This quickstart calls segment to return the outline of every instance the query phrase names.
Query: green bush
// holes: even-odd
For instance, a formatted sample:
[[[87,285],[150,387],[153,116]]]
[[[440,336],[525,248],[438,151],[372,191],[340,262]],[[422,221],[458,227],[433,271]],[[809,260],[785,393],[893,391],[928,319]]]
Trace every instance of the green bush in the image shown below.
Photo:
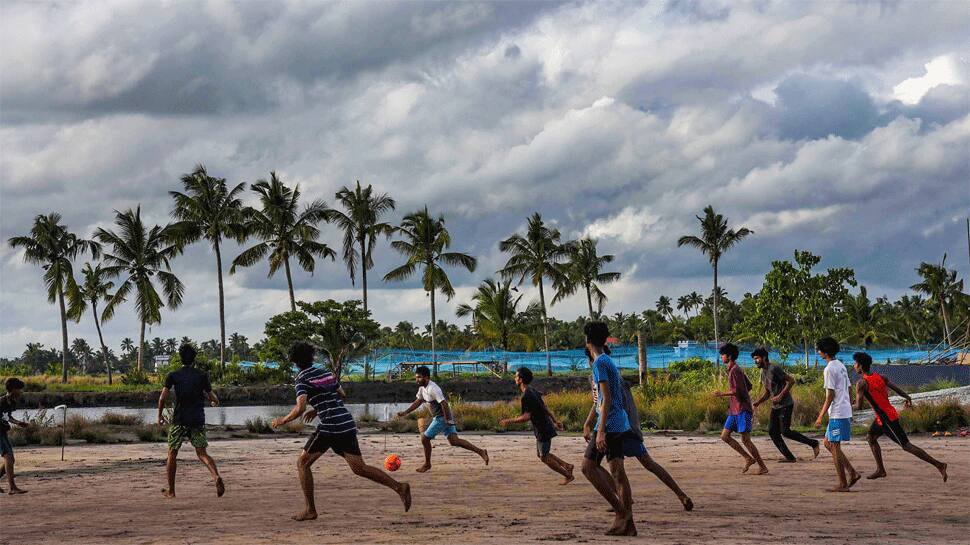
[[[259,434],[273,433],[273,429],[269,420],[264,419],[261,417],[256,417],[245,420],[245,426],[249,432]]]
[[[929,432],[955,430],[957,428],[967,426],[970,419],[970,406],[962,406],[954,400],[944,400],[939,402],[918,404],[908,409],[901,410],[900,417],[904,430],[908,432]]]
[[[137,414],[129,415],[125,415],[108,411],[100,419],[100,424],[122,426],[137,426],[143,424],[144,420],[142,416]]]
[[[671,363],[668,368],[671,373],[682,373],[700,371],[715,371],[715,366],[714,362],[698,357],[693,357],[688,359]]]
[[[915,391],[920,392],[929,392],[938,390],[956,388],[960,386],[960,384],[954,380],[950,379],[938,379],[934,381],[921,386]]]
[[[121,379],[122,384],[127,385],[146,385],[151,383],[150,375],[143,370],[138,370],[137,368],[131,370],[123,375]]]
[[[162,442],[167,440],[167,432],[164,426],[162,426],[155,424],[147,424],[139,426],[135,429],[135,433],[140,441],[151,442]]]

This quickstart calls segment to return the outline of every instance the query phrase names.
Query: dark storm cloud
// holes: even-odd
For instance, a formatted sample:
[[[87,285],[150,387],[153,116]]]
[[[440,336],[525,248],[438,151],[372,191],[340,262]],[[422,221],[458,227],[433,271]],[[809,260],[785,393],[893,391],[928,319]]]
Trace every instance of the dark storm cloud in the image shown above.
[[[869,94],[853,82],[826,79],[804,75],[792,75],[781,82],[774,90],[778,98],[777,106],[780,135],[785,138],[800,139],[818,139],[832,135],[848,138],[857,138],[867,133],[876,126],[879,116],[876,106]]]

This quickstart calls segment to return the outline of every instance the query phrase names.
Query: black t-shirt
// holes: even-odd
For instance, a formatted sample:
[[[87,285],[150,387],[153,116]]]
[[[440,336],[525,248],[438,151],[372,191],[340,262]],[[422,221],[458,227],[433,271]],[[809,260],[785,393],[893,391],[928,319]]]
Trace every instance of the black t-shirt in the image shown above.
[[[541,394],[531,387],[527,387],[521,398],[521,409],[523,413],[529,412],[534,433],[538,441],[546,441],[550,440],[557,435],[555,427],[547,413],[546,407],[542,398]]]
[[[202,428],[205,424],[204,405],[205,407],[206,394],[212,390],[211,384],[208,375],[203,371],[184,365],[182,368],[169,374],[166,378],[165,388],[174,388],[175,394],[173,424],[193,428]]]
[[[0,397],[0,434],[6,434],[11,428],[9,421],[6,419],[12,416],[12,412],[16,409],[16,401],[8,394]]]

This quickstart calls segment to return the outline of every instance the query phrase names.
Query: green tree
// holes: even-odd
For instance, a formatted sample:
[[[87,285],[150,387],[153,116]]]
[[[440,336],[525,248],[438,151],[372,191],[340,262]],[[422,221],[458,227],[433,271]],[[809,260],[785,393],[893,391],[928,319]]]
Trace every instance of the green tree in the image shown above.
[[[355,300],[340,302],[328,300],[310,303],[300,302],[299,307],[303,312],[316,321],[313,335],[309,340],[326,354],[329,367],[339,381],[349,362],[366,354],[371,343],[378,338],[380,325],[372,319],[369,311],[363,309],[361,301]]]
[[[850,295],[845,299],[843,328],[844,332],[841,342],[850,343],[863,343],[867,350],[874,344],[880,343],[885,339],[893,339],[892,334],[885,326],[887,314],[887,309],[885,303],[872,304],[867,294],[866,286],[859,286],[860,292],[856,295]]]
[[[911,287],[914,291],[927,295],[934,306],[938,307],[943,323],[943,341],[949,346],[953,346],[949,322],[948,309],[953,303],[964,300],[967,296],[962,293],[963,287],[963,280],[957,280],[957,272],[945,268],[946,255],[945,253],[939,265],[923,262],[916,270],[923,280]]]
[[[511,278],[497,283],[494,279],[485,279],[472,297],[472,304],[465,303],[458,306],[456,312],[457,317],[471,316],[473,321],[473,331],[477,334],[472,347],[482,349],[497,344],[506,352],[514,346],[522,347],[526,350],[532,350],[533,344],[530,332],[534,326],[536,317],[541,316],[538,312],[538,305],[533,304],[524,312],[519,310],[518,306],[524,295],[513,293],[517,290],[511,286]]]
[[[697,309],[695,316],[699,315],[700,308],[701,310],[704,305],[704,297],[695,291],[693,291],[688,295],[686,297],[691,309]]]
[[[131,338],[125,337],[121,343],[121,348],[122,352],[126,354],[129,358],[135,347],[134,343]]]
[[[116,213],[115,224],[116,230],[99,228],[95,236],[98,241],[110,249],[104,256],[104,273],[109,278],[121,278],[117,290],[108,302],[102,314],[102,320],[110,320],[119,305],[126,301],[133,291],[135,308],[140,325],[137,365],[138,372],[143,370],[146,325],[161,323],[161,309],[167,306],[173,310],[180,306],[184,291],[184,285],[172,271],[170,262],[179,252],[178,245],[172,242],[165,227],[157,226],[147,226],[142,220],[139,208]],[[156,287],[156,282],[160,285],[165,302]]]
[[[335,224],[344,232],[342,256],[348,270],[352,284],[355,283],[358,267],[360,272],[363,295],[363,309],[368,310],[367,281],[367,271],[373,268],[373,250],[379,236],[390,237],[394,230],[393,226],[380,220],[382,216],[396,208],[395,200],[386,194],[375,194],[371,185],[363,188],[358,180],[354,190],[344,186],[335,194],[336,199],[344,208],[344,212],[334,209],[327,209],[325,217],[327,221]]]
[[[597,240],[585,238],[565,245],[568,261],[561,269],[558,282],[553,285],[558,289],[552,301],[553,306],[566,297],[571,296],[581,287],[585,290],[589,314],[591,320],[599,317],[608,298],[602,290],[600,286],[618,281],[621,275],[617,272],[603,272],[604,266],[614,261],[615,256],[611,254],[597,255]],[[596,305],[595,313],[593,303],[595,299]]]
[[[518,277],[520,285],[527,277],[539,292],[543,331],[543,336],[548,375],[552,377],[552,368],[549,350],[548,320],[544,289],[544,280],[548,278],[555,286],[564,282],[565,278],[561,263],[568,255],[568,248],[560,243],[560,234],[558,230],[546,226],[539,213],[535,213],[528,219],[525,237],[516,233],[499,243],[500,251],[511,255],[505,265],[498,273],[505,279]]]
[[[306,313],[299,311],[288,311],[273,316],[265,323],[264,330],[265,341],[259,356],[262,361],[275,361],[281,366],[288,366],[288,353],[291,346],[297,341],[308,341],[314,334],[316,330],[315,324]]]
[[[101,328],[101,319],[98,312],[99,303],[107,303],[111,296],[110,292],[114,287],[114,283],[109,280],[106,272],[99,264],[93,267],[90,263],[86,263],[82,270],[83,280],[81,284],[75,284],[68,294],[70,303],[68,312],[68,316],[78,323],[89,305],[98,335],[102,356],[107,371],[108,384],[112,385],[112,371],[108,348],[105,344]]]
[[[225,351],[226,337],[222,255],[221,244],[225,237],[242,244],[247,235],[245,209],[240,198],[245,186],[242,182],[229,189],[226,179],[210,176],[204,166],[199,164],[194,171],[181,177],[183,191],[169,191],[175,203],[171,215],[177,222],[169,227],[173,238],[178,244],[185,246],[200,240],[208,241],[216,257],[218,290],[220,337],[220,369],[225,370],[226,355]]]
[[[715,344],[719,344],[718,315],[718,267],[719,261],[723,254],[753,232],[749,229],[742,227],[736,230],[728,228],[728,221],[720,214],[716,214],[713,207],[709,205],[704,210],[704,217],[696,216],[701,225],[701,236],[689,235],[678,238],[678,247],[685,246],[694,247],[709,258],[713,271],[713,291],[714,297],[713,312]]]
[[[246,231],[262,241],[244,251],[235,258],[230,269],[232,275],[238,267],[250,267],[269,255],[269,268],[268,277],[272,277],[282,266],[286,276],[292,312],[296,306],[289,258],[294,257],[303,270],[313,274],[316,258],[335,260],[336,253],[325,244],[318,242],[320,232],[317,225],[326,218],[327,208],[322,200],[314,200],[300,212],[299,207],[300,189],[298,185],[292,189],[287,187],[280,181],[275,172],[271,172],[270,180],[259,180],[250,187],[260,196],[261,210],[250,209],[245,212],[248,217]]]
[[[25,263],[40,265],[45,271],[43,278],[47,288],[48,302],[59,304],[62,337],[61,366],[62,383],[66,383],[68,379],[67,363],[68,347],[67,312],[65,301],[66,293],[74,289],[76,284],[73,272],[73,261],[80,255],[89,251],[93,257],[97,259],[101,247],[95,242],[80,238],[69,231],[67,227],[61,223],[62,215],[55,213],[46,215],[36,215],[31,231],[28,235],[11,237],[8,241],[11,247],[23,250]]]
[[[689,312],[693,309],[693,304],[690,299],[688,295],[683,295],[678,298],[677,303],[677,310],[684,312],[685,320],[690,318]]]
[[[463,268],[473,273],[477,266],[477,260],[468,254],[447,251],[452,242],[443,215],[433,219],[426,208],[403,217],[401,226],[395,230],[402,238],[393,241],[391,245],[393,249],[407,258],[405,263],[384,275],[384,281],[403,281],[408,279],[420,270],[422,287],[429,294],[431,307],[431,346],[434,375],[437,379],[436,330],[435,292],[440,291],[449,300],[454,297],[455,291],[447,274],[441,265]]]
[[[775,347],[786,357],[800,343],[804,348],[806,366],[809,361],[809,346],[812,341],[836,330],[849,295],[848,287],[855,285],[854,272],[847,268],[828,269],[825,274],[812,274],[812,270],[822,259],[806,251],[796,251],[794,255],[795,262],[783,261],[774,261],[761,289],[755,298],[752,312],[746,315],[741,325],[740,340],[752,340],[764,345]]]
[[[655,306],[656,310],[664,317],[669,320],[673,320],[673,308],[671,305],[671,301],[670,297],[661,295],[658,299]]]

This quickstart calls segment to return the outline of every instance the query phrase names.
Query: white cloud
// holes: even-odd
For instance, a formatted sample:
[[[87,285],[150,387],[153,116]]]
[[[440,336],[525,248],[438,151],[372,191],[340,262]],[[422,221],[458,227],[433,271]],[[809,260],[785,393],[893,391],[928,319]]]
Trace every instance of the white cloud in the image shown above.
[[[961,60],[954,54],[947,54],[935,58],[925,64],[925,73],[921,76],[909,78],[896,85],[893,89],[896,98],[907,104],[916,104],[932,88],[940,85],[967,84],[965,77],[967,70],[965,59]]]

